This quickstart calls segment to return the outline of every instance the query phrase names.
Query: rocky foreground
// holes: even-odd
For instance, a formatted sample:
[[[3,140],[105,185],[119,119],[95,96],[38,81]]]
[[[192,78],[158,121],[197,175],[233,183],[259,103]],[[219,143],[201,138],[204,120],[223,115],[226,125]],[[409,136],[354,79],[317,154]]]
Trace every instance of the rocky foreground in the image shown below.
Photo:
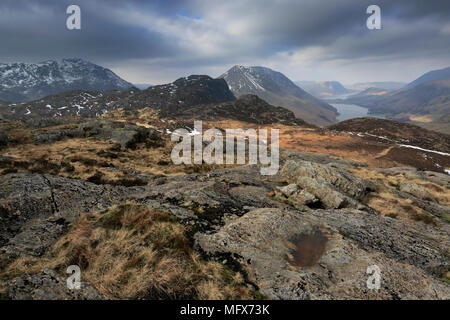
[[[430,203],[431,224],[397,220],[380,214],[364,202],[365,197],[388,186],[355,177],[350,170],[364,165],[327,157],[289,151],[279,175],[268,179],[260,176],[258,168],[248,166],[216,170],[207,173],[161,178],[149,185],[130,187],[103,185],[46,174],[14,173],[3,175],[0,184],[1,236],[4,298],[15,299],[172,298],[196,298],[207,282],[189,292],[179,292],[170,286],[164,289],[157,287],[171,284],[162,270],[158,270],[161,278],[137,293],[126,296],[108,286],[105,279],[92,277],[102,256],[93,256],[97,252],[104,252],[107,239],[96,239],[96,233],[106,230],[113,231],[124,228],[123,211],[111,209],[115,205],[128,206],[137,210],[148,209],[147,215],[157,211],[173,218],[174,225],[183,226],[192,253],[196,252],[206,261],[216,261],[230,271],[230,278],[243,277],[231,290],[242,290],[242,294],[231,293],[231,297],[266,297],[272,299],[450,299],[450,287],[448,283],[449,257],[449,224],[441,217],[450,215],[450,208],[425,197],[418,185],[398,194],[417,203]],[[125,272],[126,266],[141,255],[142,245],[164,256],[164,248],[156,249],[151,236],[140,235],[139,223],[135,222],[133,231],[123,241],[124,248],[135,241],[125,254],[117,247],[116,260],[104,261],[104,272]],[[64,271],[67,265],[78,264],[93,283],[85,282],[80,291],[66,289]],[[408,170],[408,177],[426,182],[432,181],[448,190],[450,177],[442,174]],[[368,290],[366,268],[372,265],[378,265],[382,273],[381,290]],[[79,219],[98,219],[88,231]],[[103,216],[118,215],[108,224],[98,225]],[[126,276],[114,285],[128,288]],[[77,243],[86,231],[90,240],[83,244]],[[401,169],[393,169],[392,174],[405,174]],[[61,260],[62,252],[70,258]],[[90,212],[98,214],[82,218]],[[146,268],[138,265],[128,268]],[[218,297],[225,297],[219,290]],[[73,251],[64,251],[69,246]]]
[[[274,176],[261,176],[257,166],[226,167],[205,165],[175,166],[170,163],[170,151],[173,145],[166,131],[182,126],[189,128],[189,122],[164,119],[148,110],[141,110],[135,123],[105,119],[81,119],[35,120],[23,123],[2,123],[0,133],[0,292],[3,299],[343,299],[450,299],[449,270],[450,175],[444,173],[405,167],[375,168],[362,161],[352,161],[333,156],[282,149],[279,173]],[[71,290],[66,286],[67,268],[77,264],[81,270],[81,290]],[[369,288],[367,268],[376,265],[381,271],[381,289]],[[291,113],[280,113],[281,121],[290,121]],[[304,137],[310,137],[317,129],[305,128]],[[223,115],[220,104],[210,112]],[[333,130],[328,139],[342,139]],[[322,138],[324,130],[318,129],[317,136]]]

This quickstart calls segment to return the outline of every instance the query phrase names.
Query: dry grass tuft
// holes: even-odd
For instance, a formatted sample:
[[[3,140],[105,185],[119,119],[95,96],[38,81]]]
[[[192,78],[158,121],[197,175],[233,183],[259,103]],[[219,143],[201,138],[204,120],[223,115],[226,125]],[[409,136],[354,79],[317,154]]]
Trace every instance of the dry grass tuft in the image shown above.
[[[401,220],[421,221],[427,224],[435,224],[435,223],[431,215],[422,209],[414,205],[412,200],[400,198],[388,192],[381,192],[379,193],[373,193],[368,196],[366,200],[368,205],[373,208],[377,210],[382,215]]]
[[[370,169],[366,168],[358,168],[360,169],[351,170],[354,174],[364,179],[369,180],[380,182],[386,186],[396,189],[399,189],[400,184],[407,181],[414,183],[423,187],[427,192],[431,194],[436,201],[441,205],[446,206],[450,206],[450,189],[442,185],[439,185],[435,183],[418,179],[419,178],[408,178],[401,174],[394,175],[382,173],[375,170]]]
[[[44,268],[52,268],[63,273],[68,266],[74,264],[79,265],[82,271],[82,278],[93,284],[102,294],[115,299],[249,299],[254,297],[246,285],[243,277],[217,262],[205,261],[192,249],[191,242],[186,235],[187,228],[171,216],[163,212],[151,210],[141,205],[126,203],[101,213],[82,215],[73,225],[67,234],[61,238],[43,259],[19,259],[9,266],[7,272],[11,275],[38,272]]]

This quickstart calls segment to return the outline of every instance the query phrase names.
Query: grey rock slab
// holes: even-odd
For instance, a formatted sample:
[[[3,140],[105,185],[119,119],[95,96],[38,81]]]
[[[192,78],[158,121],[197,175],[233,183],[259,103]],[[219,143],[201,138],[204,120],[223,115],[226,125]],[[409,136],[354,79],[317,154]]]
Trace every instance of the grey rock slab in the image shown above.
[[[354,210],[318,210],[306,213],[270,208],[262,208],[253,210],[242,216],[229,221],[216,232],[196,234],[196,243],[207,255],[230,255],[239,261],[263,293],[274,299],[448,299],[450,295],[450,286],[438,280],[438,274],[448,267],[448,260],[448,233],[437,229],[429,228],[425,231],[420,227]],[[367,287],[367,267],[373,265],[380,266],[382,278],[380,291],[372,290]],[[329,239],[321,256],[317,250],[323,250],[323,242],[300,241],[306,239],[320,231]],[[315,265],[297,265],[293,262],[296,258],[309,255],[313,257],[318,254]]]

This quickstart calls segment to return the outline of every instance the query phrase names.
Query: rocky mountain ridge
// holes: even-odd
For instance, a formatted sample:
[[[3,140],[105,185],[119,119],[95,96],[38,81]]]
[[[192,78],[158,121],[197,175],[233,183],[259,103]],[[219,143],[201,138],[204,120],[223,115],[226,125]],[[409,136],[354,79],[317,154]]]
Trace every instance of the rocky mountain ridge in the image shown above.
[[[190,119],[211,120],[215,121],[220,120],[234,120],[259,124],[275,124],[273,123],[292,125],[300,125],[306,127],[315,127],[308,124],[304,121],[295,117],[293,112],[285,108],[272,106],[257,96],[248,94],[250,95],[241,95],[235,102],[226,102],[218,104],[198,105],[190,108],[184,109],[172,116]],[[171,114],[163,113],[169,116]]]
[[[133,86],[119,77],[110,70],[81,59],[72,58],[59,61],[51,60],[35,64],[31,63],[6,63],[0,64],[0,100],[15,102],[21,102],[39,99],[49,95],[56,94],[66,91],[77,90],[87,90],[104,91],[116,89],[126,89]]]
[[[405,90],[408,89],[415,87],[421,84],[429,81],[442,80],[450,80],[450,67],[446,68],[445,68],[437,70],[433,70],[426,73],[408,84],[404,87]]]
[[[221,79],[213,79],[209,76],[194,75],[187,77],[181,78],[170,84],[153,86],[143,91],[133,87],[126,90],[117,90],[104,92],[94,91],[72,91],[46,97],[42,99],[18,104],[10,103],[0,108],[0,118],[12,120],[24,120],[32,118],[72,116],[78,116],[93,117],[102,115],[119,108],[130,110],[142,109],[147,107],[157,110],[163,110],[169,112],[175,112],[194,105],[234,101],[235,97],[228,88],[225,81]]]
[[[306,91],[312,95],[318,98],[324,99],[328,98],[332,98],[336,96],[347,94],[354,92],[354,90],[350,90],[343,86],[340,82],[336,81],[328,81],[312,82],[308,81],[302,82],[304,81],[299,81],[295,83],[297,84]]]
[[[219,77],[226,81],[230,89],[236,97],[246,94],[253,94],[258,96],[272,105],[279,106],[289,109],[298,117],[310,123],[317,125],[321,125],[330,124],[336,122],[337,112],[333,107],[311,95],[297,86],[283,74],[267,68],[258,66],[254,67],[234,66]]]

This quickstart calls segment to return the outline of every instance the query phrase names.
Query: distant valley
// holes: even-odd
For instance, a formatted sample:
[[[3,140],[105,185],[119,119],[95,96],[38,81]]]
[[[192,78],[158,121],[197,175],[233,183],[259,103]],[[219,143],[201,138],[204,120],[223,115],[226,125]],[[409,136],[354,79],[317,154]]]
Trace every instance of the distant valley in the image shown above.
[[[133,85],[119,77],[110,70],[80,59],[73,58],[32,64],[18,63],[0,64],[0,118],[16,120],[40,117],[78,116],[98,116],[119,108],[134,110],[145,107],[153,108],[169,112],[180,112],[196,105],[218,104],[233,101],[248,94],[257,96],[270,105],[283,107],[291,111],[301,121],[319,126],[334,124],[338,121],[367,115],[363,108],[367,108],[369,114],[401,121],[415,123],[427,128],[450,133],[450,68],[432,71],[425,74],[408,84],[397,82],[370,82],[345,85],[337,81],[301,81],[293,82],[281,73],[268,68],[257,66],[253,67],[235,66],[216,79],[204,75],[192,75],[164,85],[137,84]]]
[[[382,114],[392,119],[408,122],[415,123],[425,127],[444,132],[450,133],[450,68],[432,71],[427,73],[401,88],[394,90],[383,88],[370,87],[361,92],[336,102],[354,104],[368,108],[371,114]]]

